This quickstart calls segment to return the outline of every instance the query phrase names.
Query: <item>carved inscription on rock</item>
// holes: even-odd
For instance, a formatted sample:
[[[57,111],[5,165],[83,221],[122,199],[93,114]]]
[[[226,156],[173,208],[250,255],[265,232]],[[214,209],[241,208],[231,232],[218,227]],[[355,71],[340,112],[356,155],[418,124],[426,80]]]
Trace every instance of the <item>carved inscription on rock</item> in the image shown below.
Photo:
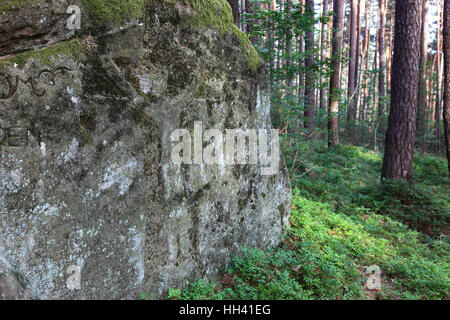
[[[6,126],[0,127],[0,149],[3,151],[7,151],[12,148],[15,150],[23,148],[32,147],[38,147],[38,137],[33,133],[25,126],[16,125],[14,126]]]
[[[36,76],[21,77],[17,75],[13,75],[2,73],[0,73],[0,100],[6,100],[10,99],[14,96],[18,89],[20,82],[24,85],[28,85],[31,87],[32,93],[38,97],[43,97],[46,93],[45,89],[39,87],[40,80],[47,79],[49,85],[54,85],[56,80],[55,79],[58,74],[67,72],[71,72],[74,70],[64,67],[58,67],[52,70],[48,69],[41,70]]]

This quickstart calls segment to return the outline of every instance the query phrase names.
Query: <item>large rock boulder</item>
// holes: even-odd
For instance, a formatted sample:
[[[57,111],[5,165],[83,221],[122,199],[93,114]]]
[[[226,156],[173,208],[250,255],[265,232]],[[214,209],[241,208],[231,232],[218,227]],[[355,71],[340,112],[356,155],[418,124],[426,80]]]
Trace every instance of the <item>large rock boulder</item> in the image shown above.
[[[213,279],[226,264],[230,255],[239,253],[242,246],[264,248],[278,245],[288,221],[290,202],[290,186],[283,159],[276,174],[264,175],[262,165],[176,164],[171,157],[174,146],[171,136],[176,129],[186,129],[193,133],[194,124],[202,122],[203,128],[231,129],[238,128],[270,129],[268,85],[258,57],[245,35],[233,26],[230,8],[225,0],[192,1],[120,0],[113,3],[108,1],[5,0],[0,3],[0,142],[0,297],[15,299],[134,299],[144,292],[162,298],[170,287],[179,287],[198,277]],[[74,4],[81,8],[81,29],[67,29],[67,7]]]

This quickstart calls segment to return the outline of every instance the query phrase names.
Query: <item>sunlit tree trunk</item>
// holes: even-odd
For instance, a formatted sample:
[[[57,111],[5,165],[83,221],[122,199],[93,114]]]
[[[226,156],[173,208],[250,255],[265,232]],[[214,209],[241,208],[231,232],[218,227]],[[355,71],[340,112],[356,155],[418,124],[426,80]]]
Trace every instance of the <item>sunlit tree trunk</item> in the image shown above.
[[[329,43],[328,38],[328,24],[323,23],[322,25],[321,34],[321,48],[320,52],[321,62],[323,63],[328,55],[328,47]],[[326,91],[325,86],[321,86],[320,95],[320,108],[324,113],[326,109]],[[322,15],[323,17],[328,16],[329,12],[329,0],[323,0],[322,11]],[[326,81],[323,77],[323,71],[321,74],[321,81]]]
[[[386,64],[387,71],[386,82],[386,86],[388,91],[392,90],[391,89],[391,82],[390,84],[391,78],[392,62],[393,42],[394,21],[394,6],[389,6],[390,21],[389,30],[388,43],[388,47],[387,52],[388,52]]]
[[[365,28],[364,41],[365,41],[362,58],[363,62],[365,58],[365,71],[362,73],[364,77],[364,88],[362,96],[361,104],[360,113],[359,117],[361,125],[361,140],[364,141],[365,132],[364,131],[364,122],[366,119],[366,112],[368,108],[369,100],[369,77],[368,70],[369,72],[370,50],[370,36],[372,13],[372,8],[373,0],[366,1],[365,14]]]
[[[333,19],[333,35],[332,37],[333,41],[332,48],[332,68],[330,82],[328,116],[328,143],[329,147],[333,147],[339,143],[338,124],[339,98],[341,83],[341,58],[343,46],[344,28],[344,10],[345,0],[334,0],[333,7],[334,16]]]
[[[427,39],[428,29],[427,23],[428,9],[428,0],[423,0],[423,7],[422,16],[423,22],[421,30],[421,51],[420,62],[419,69],[420,67],[418,97],[417,123],[417,127],[416,144],[422,151],[426,151],[425,148],[425,140],[426,124],[425,124],[427,105],[427,73],[428,43]]]
[[[385,88],[386,66],[386,50],[385,39],[386,9],[385,0],[379,0],[380,21],[379,32],[378,37],[379,35],[379,70],[380,68],[379,76],[379,82],[378,89],[379,95],[378,100],[379,107],[378,111],[379,121],[379,127],[378,131],[383,135],[385,131],[385,120],[384,122],[385,113],[386,93]],[[401,4],[404,1],[400,1]]]
[[[379,72],[375,72],[378,68],[378,57],[379,49],[378,51],[379,43],[379,29],[376,34],[375,50],[372,68],[371,82],[372,100],[372,106],[373,104],[372,112],[372,116],[370,117],[371,123],[371,134],[373,137],[373,143],[372,143],[374,151],[378,151],[377,134],[380,122],[379,121],[376,112],[375,112],[377,108],[379,95],[377,91],[378,87],[378,81]]]

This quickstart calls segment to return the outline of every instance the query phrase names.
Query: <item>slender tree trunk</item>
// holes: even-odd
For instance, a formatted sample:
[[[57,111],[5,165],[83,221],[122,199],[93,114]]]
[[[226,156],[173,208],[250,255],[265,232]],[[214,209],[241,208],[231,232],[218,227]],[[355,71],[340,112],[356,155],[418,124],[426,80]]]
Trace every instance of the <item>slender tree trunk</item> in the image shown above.
[[[436,98],[434,115],[435,131],[435,152],[438,156],[440,152],[440,138],[441,140],[440,132],[441,128],[440,127],[440,120],[441,88],[443,72],[441,60],[442,43],[442,21],[441,0],[438,0],[438,7],[439,17],[437,35],[437,54],[436,52],[437,60],[437,72],[438,74],[436,84]]]
[[[283,39],[284,38],[280,37],[277,40],[277,48],[276,69],[279,70],[280,70],[281,66],[282,47]],[[276,0],[280,7],[280,11],[282,8],[282,4],[283,6],[282,0]]]
[[[246,0],[238,0],[240,1],[241,11],[239,12],[245,13],[246,9]],[[240,24],[241,26],[241,30],[245,32],[247,32],[246,23],[245,24],[245,19],[241,19]]]
[[[364,91],[362,95],[362,100],[360,113],[361,133],[361,141],[364,141],[365,134],[364,127],[364,122],[366,118],[366,111],[369,106],[369,74],[370,48],[370,42],[372,14],[372,8],[373,0],[368,0],[370,1],[366,1],[365,16],[365,37],[364,35],[365,43],[363,53],[363,59],[365,59],[364,84]]]
[[[444,124],[446,147],[446,151],[448,162],[449,174],[450,172],[450,0],[444,0],[444,25],[443,29],[444,65],[444,95],[443,99],[444,103],[443,112]]]
[[[293,81],[294,79],[292,75],[291,69],[292,61],[291,57],[292,53],[292,31],[290,28],[286,34],[286,69],[287,85],[290,91],[293,87]],[[292,0],[286,0],[285,3],[286,12],[289,17],[290,17],[291,10],[292,6]],[[291,94],[293,93],[288,93]]]
[[[273,55],[273,58],[270,59],[270,69],[272,73],[276,62],[276,53],[275,55],[276,50],[275,43],[276,39],[275,32],[275,26],[274,26],[270,28],[269,29],[269,40],[271,43],[271,51]],[[275,11],[276,9],[276,0],[272,0],[270,10]]]
[[[228,0],[228,2],[230,5],[232,9],[233,19],[234,17],[234,22],[238,27],[239,25],[240,17],[239,6],[240,8],[239,0]]]
[[[378,101],[379,95],[377,91],[378,86],[377,85],[377,77],[380,73],[374,71],[379,68],[378,63],[378,57],[379,49],[378,51],[379,41],[379,29],[376,34],[375,51],[374,55],[372,71],[371,88],[373,91],[372,98],[373,96],[373,100],[372,119],[371,117],[372,125],[372,133],[374,137],[373,144],[373,149],[378,152],[378,145],[376,137],[377,135],[379,124],[380,123],[376,115],[376,110],[378,105]]]
[[[314,117],[315,95],[315,79],[314,72],[312,68],[314,64],[314,23],[310,28],[305,35],[305,49],[306,53],[305,66],[306,71],[305,78],[305,108],[304,106],[305,113],[305,127],[310,133],[314,126]],[[310,15],[311,19],[314,19],[314,0],[306,0],[306,11],[308,15]]]
[[[434,116],[433,97],[433,84],[435,84],[433,74],[436,70],[437,58],[437,54],[434,54],[434,58],[432,54],[431,57],[432,63],[431,67],[427,66],[427,98],[426,121],[430,122],[434,120],[435,114]],[[427,129],[425,130],[428,130],[428,126]]]
[[[322,22],[321,39],[321,51],[320,49],[321,62],[324,63],[328,54],[328,50],[327,48],[329,44],[328,39],[328,25]],[[321,115],[324,115],[326,111],[326,105],[327,101],[326,96],[326,89],[324,85],[326,79],[323,74],[323,67],[321,67],[321,78],[320,99],[320,111]],[[328,6],[329,0],[323,0],[323,8],[322,15],[323,17],[328,16],[329,12],[329,8]]]
[[[385,88],[386,66],[386,52],[385,37],[386,11],[385,0],[379,0],[380,21],[379,34],[379,67],[380,71],[379,76],[379,90],[378,88],[379,96],[378,100],[379,106],[378,112],[379,120],[379,132],[384,136],[385,128],[385,113],[386,93]]]
[[[350,35],[349,40],[349,61],[348,65],[347,90],[347,99],[348,103],[347,116],[347,125],[346,127],[348,136],[351,138],[356,119],[356,106],[355,99],[356,81],[357,59],[357,49],[358,45],[357,32],[358,0],[351,0],[351,15],[349,23],[349,31]]]
[[[357,44],[356,53],[355,74],[355,84],[356,88],[355,90],[357,91],[359,71],[361,44],[360,46],[361,40],[360,41],[361,35],[361,8],[360,1],[358,1],[357,5],[357,9],[356,30],[356,46]],[[358,92],[355,93],[358,94]]]
[[[359,109],[360,105],[359,101],[360,91],[361,86],[360,85],[360,73],[361,75],[360,68],[360,57],[362,45],[360,44],[362,43],[361,36],[361,4],[359,0],[358,2],[357,21],[357,47],[356,51],[357,53],[356,57],[355,76],[355,87],[356,85],[354,98],[355,108],[355,126],[358,119]]]
[[[387,68],[387,75],[386,79],[387,91],[391,91],[391,76],[392,62],[393,42],[394,21],[394,11],[393,6],[389,6],[390,19],[389,32],[389,38],[388,36],[389,41],[388,45]]]
[[[255,5],[257,5],[250,0],[245,0],[245,9],[246,13],[251,14],[255,12]],[[247,33],[250,34],[253,30],[253,26],[251,25],[255,22],[253,21],[249,21],[251,22],[247,22]],[[254,36],[250,36],[249,38],[252,43],[255,43],[257,40],[258,39]]]
[[[394,41],[394,53],[392,69],[392,78],[391,82],[392,88],[390,111],[382,171],[382,178],[408,180],[412,179],[412,166],[414,154],[414,146],[416,123],[416,114],[417,108],[420,54],[422,17],[422,0],[404,0],[396,2],[395,34]]]
[[[338,124],[339,98],[341,83],[341,59],[343,47],[344,30],[343,26],[344,20],[344,10],[345,0],[334,0],[333,7],[334,16],[333,19],[333,28],[332,61],[332,69],[330,81],[328,117],[328,143],[329,147],[333,147],[339,143]]]
[[[426,122],[425,122],[427,106],[427,69],[428,47],[427,36],[428,30],[427,26],[428,6],[428,0],[423,0],[423,5],[422,18],[423,22],[421,30],[421,52],[419,70],[420,70],[419,79],[418,99],[417,122],[417,128],[416,145],[424,152],[426,151],[425,138],[426,128]]]
[[[439,53],[437,70],[438,74],[436,84],[436,99],[434,108],[434,127],[435,133],[434,131],[435,141],[435,154],[439,155],[441,148],[441,142],[440,144],[441,136],[441,128],[440,124],[441,118],[441,92],[442,94],[441,88],[443,75],[443,71],[441,59],[441,55]]]
[[[298,64],[298,71],[299,69],[298,76],[299,79],[298,84],[298,105],[303,106],[304,106],[305,98],[305,75],[303,71],[302,70],[305,65],[305,59],[299,59]],[[305,38],[303,34],[302,33],[298,39],[298,48],[299,52],[304,52],[305,50]],[[301,120],[301,124],[305,125],[304,117],[300,116]],[[303,7],[305,4],[305,0],[301,0],[300,3]]]

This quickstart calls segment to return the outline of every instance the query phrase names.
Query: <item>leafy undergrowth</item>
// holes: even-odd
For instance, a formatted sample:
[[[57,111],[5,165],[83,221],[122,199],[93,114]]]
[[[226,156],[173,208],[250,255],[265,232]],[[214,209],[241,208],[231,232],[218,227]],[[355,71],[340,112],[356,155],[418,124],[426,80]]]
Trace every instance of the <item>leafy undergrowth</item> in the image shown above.
[[[450,245],[447,235],[449,214],[449,181],[446,161],[440,158],[417,156],[414,165],[416,180],[414,184],[380,182],[381,156],[362,148],[342,145],[330,152],[323,143],[306,143],[300,142],[285,148],[287,166],[292,168],[293,189],[291,227],[283,244],[273,250],[243,249],[241,256],[233,258],[220,281],[212,282],[201,280],[191,283],[185,289],[170,289],[169,299],[388,299],[449,299]],[[367,280],[366,269],[374,264],[381,269],[382,286],[380,291],[369,290],[365,285]]]

